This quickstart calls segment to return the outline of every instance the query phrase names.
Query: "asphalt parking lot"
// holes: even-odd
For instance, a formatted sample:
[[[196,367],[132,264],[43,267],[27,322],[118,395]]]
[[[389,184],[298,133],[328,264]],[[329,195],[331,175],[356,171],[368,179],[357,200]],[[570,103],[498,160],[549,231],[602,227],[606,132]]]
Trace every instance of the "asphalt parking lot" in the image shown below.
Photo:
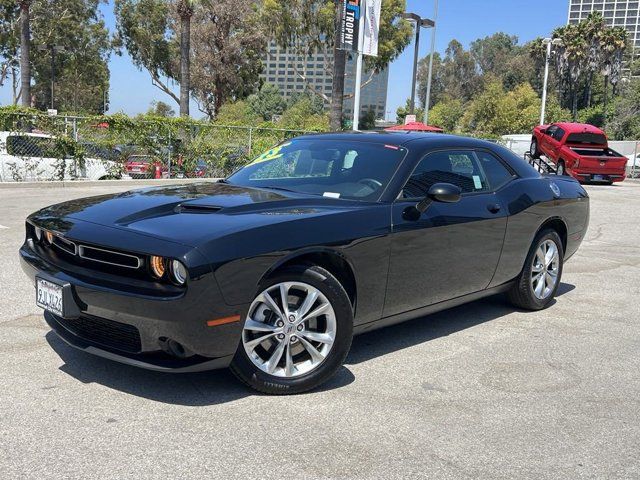
[[[114,363],[73,350],[48,331],[35,304],[33,288],[20,269],[17,257],[25,215],[43,206],[68,199],[128,189],[125,185],[86,188],[0,189],[0,418],[0,470],[2,478],[388,478],[622,478],[640,478],[640,183],[629,181],[617,186],[587,186],[591,199],[591,226],[581,250],[566,264],[557,302],[545,312],[517,312],[498,296],[356,338],[345,365],[334,379],[319,391],[292,397],[267,397],[248,391],[227,371],[180,375],[153,373]]]

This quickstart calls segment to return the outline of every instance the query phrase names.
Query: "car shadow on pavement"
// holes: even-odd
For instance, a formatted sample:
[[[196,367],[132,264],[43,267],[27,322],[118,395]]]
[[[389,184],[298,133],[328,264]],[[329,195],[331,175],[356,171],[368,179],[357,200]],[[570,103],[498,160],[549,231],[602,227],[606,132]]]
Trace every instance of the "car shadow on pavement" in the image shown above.
[[[261,393],[252,390],[244,385],[227,369],[216,370],[205,372],[175,374],[150,371],[101,358],[78,350],[68,345],[50,330],[45,338],[64,363],[59,370],[86,384],[96,383],[121,392],[165,403],[189,406],[201,406],[221,404]],[[331,390],[352,383],[356,378],[346,367],[342,367],[334,377],[314,392]]]
[[[150,371],[104,359],[75,349],[69,346],[51,331],[46,334],[46,340],[64,363],[59,370],[86,384],[96,383],[124,393],[165,403],[189,406],[203,406],[220,404],[259,394],[244,385],[227,369],[195,373],[175,374]],[[359,363],[463,330],[498,318],[516,311],[502,296],[494,296],[454,308],[355,337],[345,364],[330,381],[310,393],[316,393],[340,388],[355,381],[355,377],[348,367]],[[574,285],[561,283],[557,297],[576,289]]]
[[[501,317],[519,310],[509,303],[505,295],[496,295],[436,313],[360,335],[354,338],[349,355],[345,361],[345,365],[354,365],[368,360],[452,334]],[[556,296],[561,296],[575,289],[574,284],[560,283]]]

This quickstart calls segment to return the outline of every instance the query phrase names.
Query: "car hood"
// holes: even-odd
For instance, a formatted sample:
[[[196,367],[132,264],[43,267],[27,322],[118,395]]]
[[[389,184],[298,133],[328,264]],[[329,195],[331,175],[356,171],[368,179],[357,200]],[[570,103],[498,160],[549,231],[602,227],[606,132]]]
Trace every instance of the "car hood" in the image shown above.
[[[78,199],[46,207],[30,217],[32,221],[46,225],[49,218],[78,220],[134,232],[197,247],[203,242],[236,231],[296,219],[329,214],[365,206],[363,202],[344,200],[273,190],[244,187],[214,182],[204,182],[173,186],[156,187]]]

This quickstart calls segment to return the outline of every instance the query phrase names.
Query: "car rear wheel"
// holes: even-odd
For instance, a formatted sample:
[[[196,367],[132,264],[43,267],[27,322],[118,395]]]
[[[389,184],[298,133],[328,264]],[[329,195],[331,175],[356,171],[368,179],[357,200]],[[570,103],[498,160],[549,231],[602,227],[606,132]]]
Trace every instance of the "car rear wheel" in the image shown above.
[[[508,294],[512,303],[518,307],[530,310],[540,310],[549,306],[555,296],[561,280],[564,253],[561,239],[555,230],[548,229],[540,232],[536,237],[527,256],[523,270]]]
[[[351,346],[353,323],[353,313],[349,298],[339,281],[328,271],[318,266],[298,265],[278,272],[264,283],[247,311],[240,344],[230,367],[238,378],[254,389],[268,394],[291,394],[303,392],[319,386],[333,376],[342,364]]]
[[[538,146],[537,139],[533,138],[531,142],[530,149],[530,153],[532,157],[532,158],[536,159],[540,157],[540,153],[538,149]]]

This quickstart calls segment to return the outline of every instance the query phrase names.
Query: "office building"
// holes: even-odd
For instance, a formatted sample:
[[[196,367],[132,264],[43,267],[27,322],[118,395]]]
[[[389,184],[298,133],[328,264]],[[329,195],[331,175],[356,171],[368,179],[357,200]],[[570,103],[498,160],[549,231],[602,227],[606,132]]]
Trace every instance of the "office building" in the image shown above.
[[[264,68],[261,77],[263,81],[277,86],[287,100],[296,93],[303,93],[306,89],[307,81],[317,91],[322,91],[330,100],[332,92],[332,64],[333,58],[332,51],[322,52],[316,52],[306,58],[270,42],[267,53],[263,59]],[[385,118],[388,75],[388,70],[383,72],[375,75],[372,81],[361,90],[361,110],[363,114],[373,108],[377,118]],[[354,91],[355,65],[355,59],[347,61],[345,83],[345,95],[352,95]],[[353,98],[347,98],[344,102],[344,113],[347,118],[352,117],[353,105]],[[369,74],[363,70],[363,81],[369,78]]]
[[[576,24],[587,18],[591,12],[598,11],[603,15],[608,26],[623,27],[627,30],[632,44],[633,50],[636,55],[640,54],[640,15],[639,0],[569,0],[568,24]]]

